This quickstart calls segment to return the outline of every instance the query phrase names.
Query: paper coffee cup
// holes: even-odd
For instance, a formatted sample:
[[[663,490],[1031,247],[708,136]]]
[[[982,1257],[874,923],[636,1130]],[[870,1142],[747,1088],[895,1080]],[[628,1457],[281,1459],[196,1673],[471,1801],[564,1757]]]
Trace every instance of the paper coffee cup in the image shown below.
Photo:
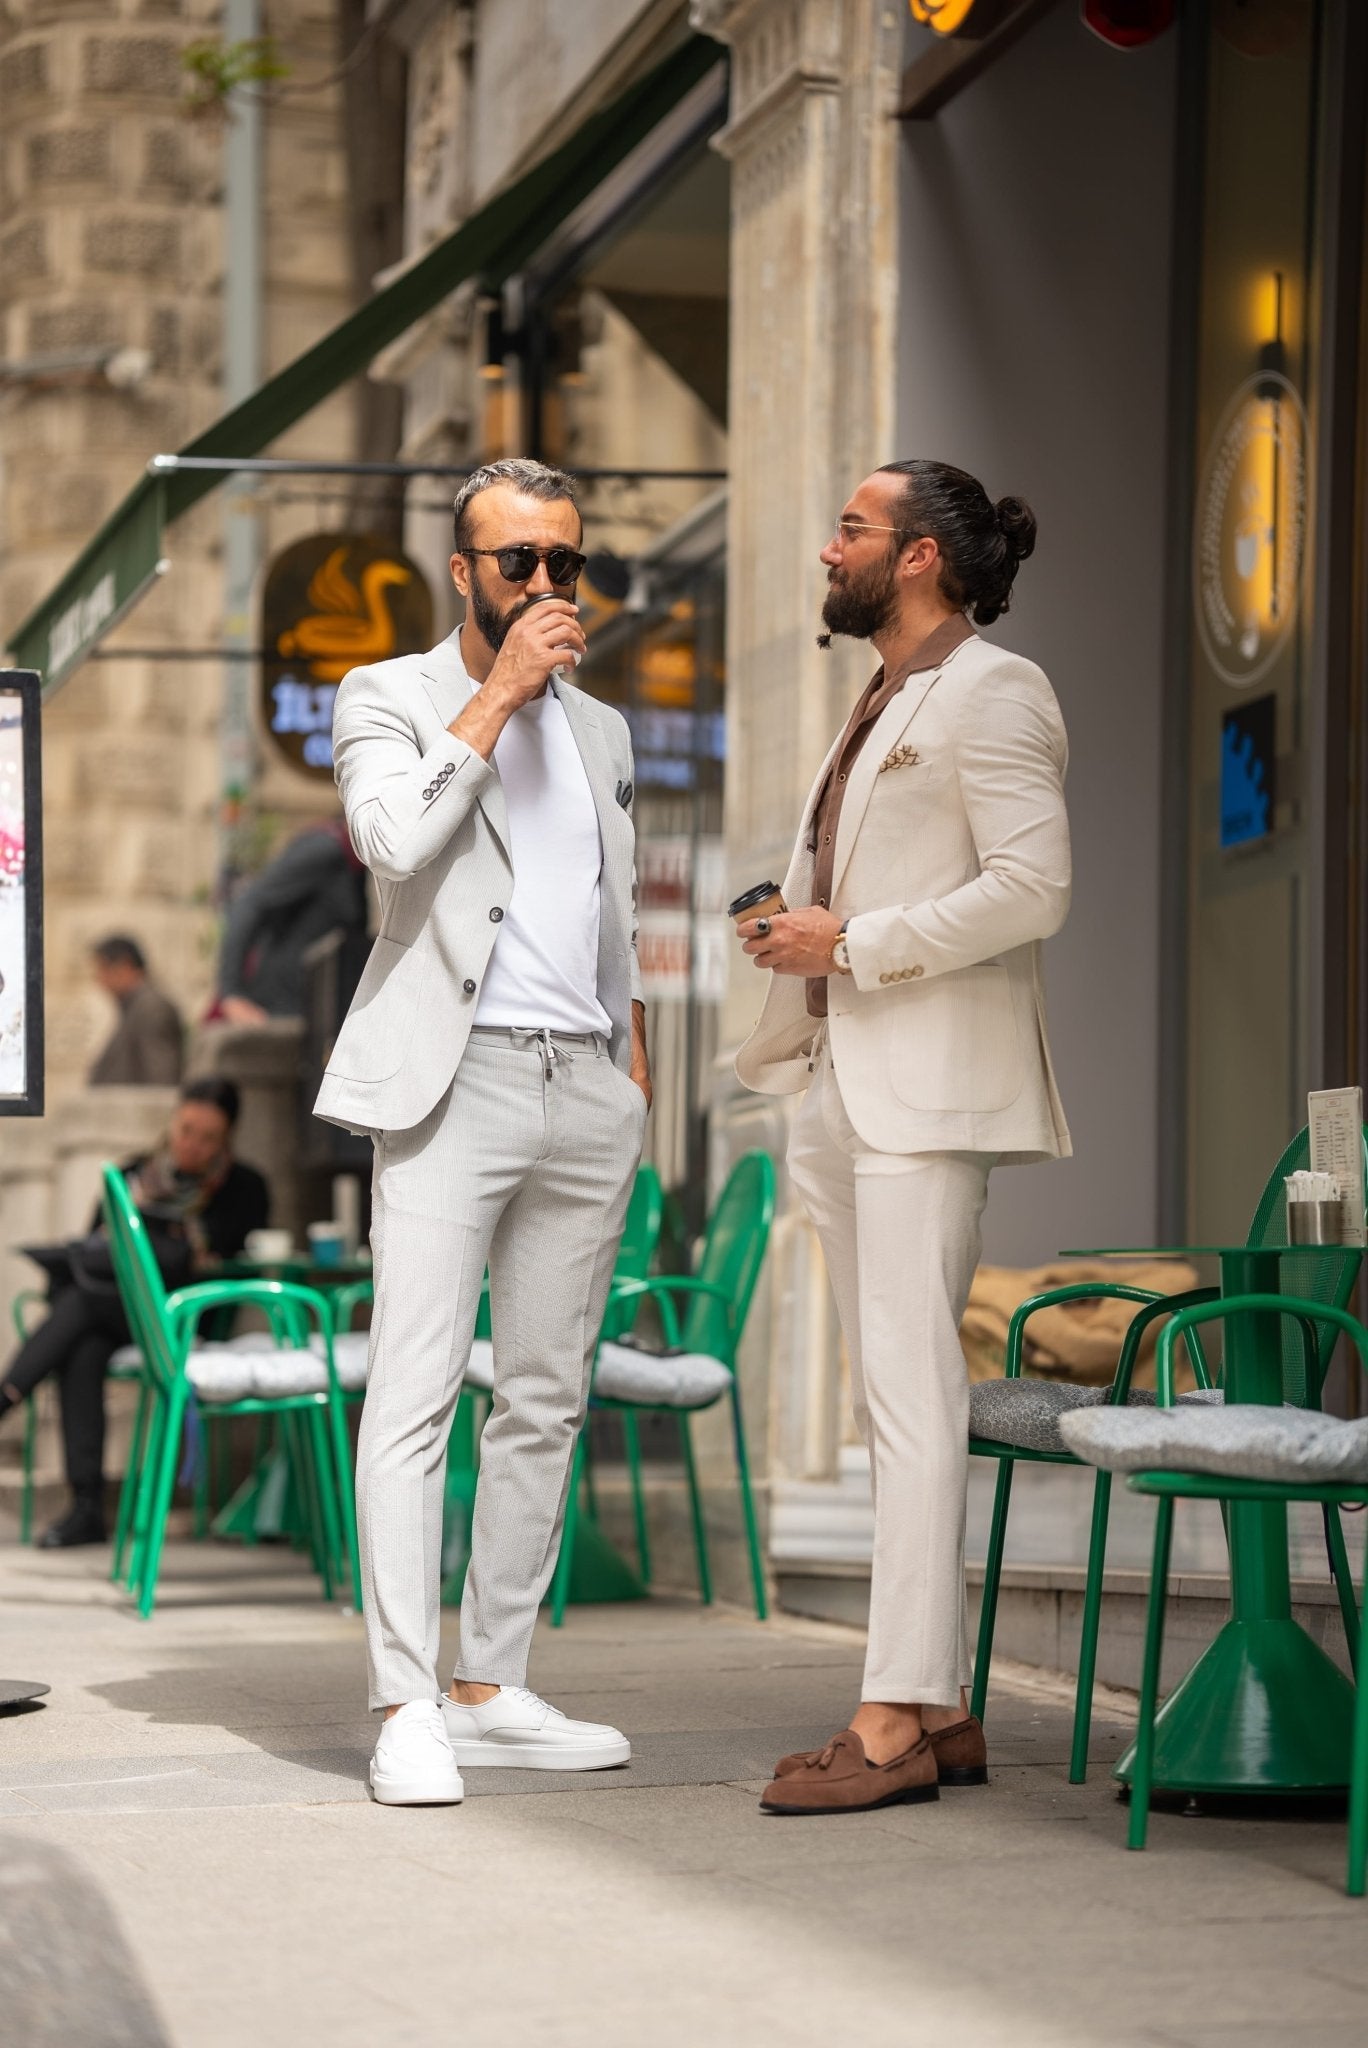
[[[780,886],[771,881],[764,881],[739,896],[728,906],[728,914],[735,922],[746,921],[764,916],[772,916],[785,912],[787,908]]]

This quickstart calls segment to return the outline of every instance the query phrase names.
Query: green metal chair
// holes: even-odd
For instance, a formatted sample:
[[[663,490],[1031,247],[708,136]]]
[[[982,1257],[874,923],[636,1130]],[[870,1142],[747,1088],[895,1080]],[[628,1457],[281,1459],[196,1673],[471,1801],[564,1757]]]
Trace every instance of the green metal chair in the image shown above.
[[[1157,1498],[1157,1509],[1138,1724],[1131,1779],[1128,1847],[1139,1851],[1145,1846],[1153,1781],[1156,1721],[1174,1507],[1179,1498],[1272,1505],[1296,1502],[1317,1503],[1337,1529],[1339,1507],[1368,1507],[1368,1485],[1292,1483],[1154,1469],[1129,1476],[1130,1490]],[[1248,1295],[1185,1309],[1161,1333],[1159,1343],[1159,1400],[1165,1407],[1173,1404],[1173,1347],[1180,1334],[1186,1335],[1197,1324],[1255,1310],[1280,1309],[1286,1318],[1323,1328],[1321,1343],[1307,1347],[1305,1371],[1315,1387],[1309,1406],[1319,1407],[1320,1384],[1335,1341],[1341,1333],[1349,1337],[1368,1370],[1368,1331],[1341,1307],[1290,1295]],[[1360,1659],[1356,1659],[1359,1672],[1354,1714],[1350,1789],[1347,1893],[1363,1897],[1368,1877],[1368,1686]],[[1361,1615],[1351,1595],[1344,1619],[1352,1653],[1358,1649],[1368,1612]],[[1365,1597],[1368,1601],[1368,1559],[1365,1555]],[[1343,1605],[1347,1563],[1340,1584]]]
[[[765,1581],[735,1369],[737,1353],[768,1242],[774,1212],[775,1174],[769,1155],[753,1150],[737,1161],[713,1209],[696,1276],[663,1275],[615,1281],[595,1364],[590,1406],[622,1415],[626,1431],[642,1577],[649,1576],[649,1552],[635,1417],[642,1412],[676,1415],[689,1494],[701,1594],[705,1604],[713,1598],[706,1534],[690,1429],[691,1416],[726,1399],[730,1403],[738,1477],[757,1617],[767,1618]],[[561,1626],[569,1591],[582,1484],[587,1466],[586,1433],[581,1434],[571,1478],[562,1543],[552,1590],[552,1625]],[[657,1354],[624,1340],[640,1305],[649,1298],[657,1308],[667,1349]]]
[[[1042,1434],[1039,1415],[1015,1443],[999,1432],[1013,1427],[1014,1398],[1003,1391],[1008,1382],[1022,1382],[1021,1414],[1026,1417],[1028,1391],[1041,1385],[1022,1376],[1024,1334],[1029,1319],[1043,1308],[1086,1299],[1110,1298],[1139,1304],[1122,1345],[1115,1378],[1103,1397],[1108,1405],[1124,1405],[1133,1399],[1131,1380],[1145,1330],[1155,1322],[1216,1300],[1220,1290],[1208,1287],[1165,1296],[1118,1283],[1086,1282],[1049,1290],[1020,1304],[1009,1325],[1004,1381],[981,1382],[971,1390],[970,1455],[997,1459],[999,1467],[985,1569],[971,1709],[982,1720],[987,1691],[1014,1470],[1018,1462],[1085,1468],[1058,1437],[1058,1413],[1097,1402],[1098,1391],[1090,1388],[1050,1388],[1057,1409],[1051,1426]],[[1099,1470],[1095,1477],[1069,1777],[1073,1784],[1085,1781],[1113,1474]],[[1288,1257],[1283,1267],[1300,1297],[1343,1310],[1352,1293],[1363,1254],[1347,1246],[1342,1259]],[[1258,1246],[1287,1244],[1284,1178],[1309,1164],[1309,1132],[1304,1128],[1282,1153],[1263,1191],[1246,1242]],[[1319,1376],[1308,1374],[1302,1333],[1291,1328],[1284,1335],[1284,1398],[1302,1406],[1319,1404]],[[1339,1522],[1326,1511],[1326,1532],[1342,1608],[1353,1605],[1352,1581]],[[1183,1324],[1184,1342],[1200,1392],[1210,1390],[1211,1379],[1195,1326]],[[1320,1336],[1320,1378],[1334,1348],[1335,1332],[1329,1328]],[[975,1409],[984,1412],[995,1406],[991,1431],[976,1425]]]
[[[333,1596],[339,1557],[357,1608],[361,1599],[350,1463],[341,1393],[332,1356],[331,1310],[324,1296],[291,1282],[211,1280],[167,1293],[141,1217],[118,1168],[104,1167],[104,1213],[120,1295],[143,1360],[141,1392],[116,1526],[114,1576],[120,1578],[128,1555],[127,1583],[144,1618],[152,1615],[180,1448],[192,1401],[213,1422],[242,1415],[277,1418],[287,1449],[325,1599]],[[246,1306],[264,1311],[276,1346],[266,1351],[195,1345],[199,1321],[211,1310]],[[322,1358],[308,1348],[307,1334],[312,1325],[322,1339]],[[281,1391],[245,1391],[264,1382],[278,1385]]]

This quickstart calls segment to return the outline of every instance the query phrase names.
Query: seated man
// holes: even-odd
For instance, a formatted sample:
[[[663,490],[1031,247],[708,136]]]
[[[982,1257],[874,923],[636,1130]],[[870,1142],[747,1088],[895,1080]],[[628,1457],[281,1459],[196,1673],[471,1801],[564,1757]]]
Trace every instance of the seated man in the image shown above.
[[[230,1139],[239,1113],[239,1093],[233,1082],[213,1076],[186,1082],[163,1142],[150,1154],[123,1165],[135,1203],[152,1222],[153,1241],[165,1275],[173,1286],[209,1272],[219,1261],[240,1252],[249,1233],[268,1222],[269,1194],[262,1175],[233,1158]],[[0,1384],[0,1418],[21,1404],[42,1379],[55,1372],[59,1381],[70,1508],[40,1539],[40,1548],[60,1548],[106,1540],[103,1494],[104,1378],[111,1355],[132,1336],[112,1278],[91,1268],[78,1246],[75,1260],[58,1260],[50,1273],[50,1313],[13,1356]],[[98,1211],[91,1230],[101,1227]]]

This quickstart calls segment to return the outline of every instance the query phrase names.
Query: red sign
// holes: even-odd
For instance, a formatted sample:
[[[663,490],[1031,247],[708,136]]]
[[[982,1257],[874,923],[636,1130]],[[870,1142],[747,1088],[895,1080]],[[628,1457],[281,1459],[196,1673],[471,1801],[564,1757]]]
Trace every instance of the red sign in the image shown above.
[[[1132,49],[1149,43],[1171,26],[1175,15],[1175,0],[1083,0],[1082,14],[1085,24],[1104,41],[1117,48]]]

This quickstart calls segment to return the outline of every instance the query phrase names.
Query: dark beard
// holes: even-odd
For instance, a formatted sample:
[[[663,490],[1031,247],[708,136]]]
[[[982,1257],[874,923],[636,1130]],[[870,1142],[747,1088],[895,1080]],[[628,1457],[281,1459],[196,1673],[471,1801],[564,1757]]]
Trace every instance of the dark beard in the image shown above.
[[[885,562],[868,571],[860,578],[829,586],[822,612],[823,625],[829,630],[817,640],[819,647],[829,648],[832,635],[868,640],[892,623],[896,609],[896,586],[890,563]]]
[[[485,591],[476,574],[472,573],[470,585],[469,603],[475,625],[492,651],[497,654],[501,648],[513,623],[525,606],[525,600],[514,604],[505,612],[501,612]]]

